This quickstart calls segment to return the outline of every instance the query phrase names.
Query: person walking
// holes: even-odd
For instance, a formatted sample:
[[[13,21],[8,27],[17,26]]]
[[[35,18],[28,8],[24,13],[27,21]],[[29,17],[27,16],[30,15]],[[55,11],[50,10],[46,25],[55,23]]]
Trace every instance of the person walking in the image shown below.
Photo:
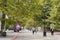
[[[20,29],[20,25],[18,24],[16,24],[16,30],[18,33]]]
[[[35,32],[35,28],[33,26],[32,31],[33,35]]]
[[[32,30],[33,35],[35,32],[36,34],[38,30],[37,29],[37,28],[33,27]]]
[[[54,35],[54,24],[52,24],[54,23],[50,24],[50,27],[51,35]]]

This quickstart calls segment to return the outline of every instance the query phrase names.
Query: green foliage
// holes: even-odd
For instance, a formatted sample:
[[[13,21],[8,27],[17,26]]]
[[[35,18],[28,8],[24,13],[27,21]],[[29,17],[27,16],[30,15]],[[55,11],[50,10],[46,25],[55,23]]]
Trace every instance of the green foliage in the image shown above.
[[[0,9],[1,11],[8,15],[9,19],[6,20],[6,26],[7,24],[13,25],[16,24],[17,22],[21,24],[21,26],[25,26],[26,27],[40,26],[43,25],[43,23],[44,21],[43,21],[46,16],[47,25],[49,25],[49,22],[55,23],[56,26],[60,26],[59,23],[60,23],[60,0],[6,0],[5,1],[3,0],[4,1],[0,0]],[[43,9],[45,7],[45,9]],[[45,16],[44,15],[45,15]],[[44,18],[43,17],[44,17]],[[47,20],[48,20],[48,21]],[[57,24],[58,23],[58,24]]]

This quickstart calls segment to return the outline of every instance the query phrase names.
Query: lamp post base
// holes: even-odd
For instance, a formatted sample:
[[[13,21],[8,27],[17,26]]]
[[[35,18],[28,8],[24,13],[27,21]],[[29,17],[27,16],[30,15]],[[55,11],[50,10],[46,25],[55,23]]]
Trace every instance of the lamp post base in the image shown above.
[[[1,36],[6,37],[6,32],[2,32],[1,35]]]
[[[44,31],[43,34],[43,36],[46,36],[46,31]]]

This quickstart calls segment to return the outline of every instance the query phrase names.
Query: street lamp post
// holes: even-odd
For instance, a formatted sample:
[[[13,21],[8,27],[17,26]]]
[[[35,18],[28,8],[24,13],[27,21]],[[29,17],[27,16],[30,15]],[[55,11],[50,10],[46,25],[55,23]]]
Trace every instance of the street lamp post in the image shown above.
[[[2,13],[2,19],[4,20],[1,20],[1,32],[5,31],[4,30],[5,20],[4,21],[5,17],[5,15],[6,14]]]
[[[46,24],[45,26],[46,22],[45,20],[46,18],[45,14],[46,12],[46,7],[43,7],[42,12],[43,10],[44,15],[43,16],[44,22],[44,26],[43,30],[44,28],[43,32],[43,36],[46,36]]]
[[[2,14],[2,15],[1,19],[2,17],[1,24],[1,34],[2,36],[6,36],[5,25],[5,18],[6,16],[3,9]],[[3,6],[2,6],[3,8],[4,10],[6,6],[6,1],[8,0],[2,0],[3,2]]]

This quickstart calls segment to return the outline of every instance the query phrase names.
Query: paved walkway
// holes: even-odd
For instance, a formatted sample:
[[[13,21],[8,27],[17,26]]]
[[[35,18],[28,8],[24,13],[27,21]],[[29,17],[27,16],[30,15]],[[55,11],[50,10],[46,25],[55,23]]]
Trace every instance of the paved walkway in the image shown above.
[[[15,39],[14,40],[60,40],[60,34],[59,36],[60,33],[56,32],[54,36],[51,36],[50,33],[49,34],[48,32],[46,37],[43,37],[43,32],[38,32],[33,35],[31,31],[25,30],[21,30],[23,31],[18,32],[20,33],[16,32],[16,33],[12,31],[8,31],[7,33],[7,37],[0,37],[0,40],[12,40],[14,37]]]

